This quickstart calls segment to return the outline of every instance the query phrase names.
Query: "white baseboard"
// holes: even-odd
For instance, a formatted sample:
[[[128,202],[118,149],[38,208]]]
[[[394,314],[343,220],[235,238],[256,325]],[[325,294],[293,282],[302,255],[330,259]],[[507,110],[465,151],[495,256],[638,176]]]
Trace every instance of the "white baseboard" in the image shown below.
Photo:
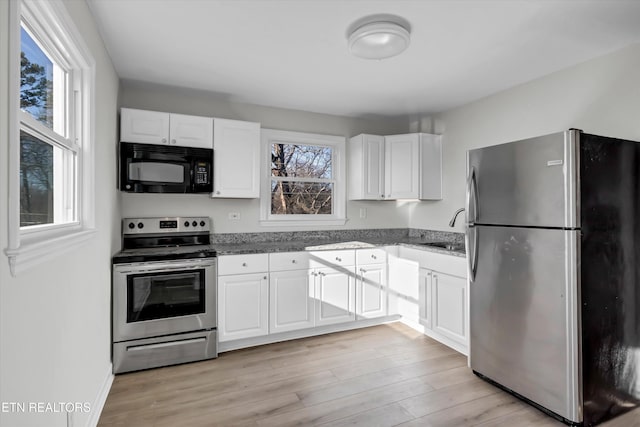
[[[244,348],[290,340],[344,331],[372,326],[399,320],[399,315],[390,315],[388,316],[371,319],[363,319],[346,323],[337,324],[279,333],[256,337],[223,342],[218,344],[218,352],[220,353]]]
[[[105,404],[114,379],[113,368],[112,363],[109,363],[107,372],[104,379],[101,387],[98,394],[92,403],[91,408],[91,415],[87,423],[87,427],[96,427],[98,423],[103,409]]]

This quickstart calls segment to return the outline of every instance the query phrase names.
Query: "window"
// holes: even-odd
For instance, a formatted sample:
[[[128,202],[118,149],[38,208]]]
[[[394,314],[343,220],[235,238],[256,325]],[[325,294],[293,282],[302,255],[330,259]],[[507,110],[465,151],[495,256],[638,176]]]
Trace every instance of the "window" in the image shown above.
[[[70,66],[63,66],[52,58],[53,54],[45,52],[29,27],[27,22],[22,21],[21,27],[20,86],[20,227],[25,228],[46,224],[62,224],[75,222],[77,217],[75,186],[74,177],[76,176],[77,164],[76,158],[80,150],[73,137],[76,125],[67,114],[70,108],[68,88]]]
[[[10,125],[9,198],[17,202],[9,213],[9,246],[6,251],[14,274],[24,260],[27,265],[57,254],[74,242],[86,239],[93,226],[93,173],[91,112],[94,74],[94,61],[66,12],[64,2],[57,0],[47,1],[24,0],[11,2],[11,66],[17,76],[11,80],[9,121]]]
[[[332,225],[345,223],[345,195],[343,178],[344,174],[343,163],[345,139],[341,137],[262,129],[263,148],[267,155],[267,164],[261,200],[262,206],[262,224],[266,225],[287,223],[288,225],[303,224]]]

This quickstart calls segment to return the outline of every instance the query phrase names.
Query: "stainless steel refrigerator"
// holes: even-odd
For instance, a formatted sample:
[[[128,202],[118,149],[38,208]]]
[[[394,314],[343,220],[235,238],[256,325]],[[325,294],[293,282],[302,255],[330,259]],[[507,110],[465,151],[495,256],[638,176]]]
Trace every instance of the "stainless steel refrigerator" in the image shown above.
[[[470,365],[475,373],[569,424],[595,425],[638,406],[640,402],[640,143],[592,135],[573,129],[565,132],[478,149],[469,150],[467,160],[467,242],[470,296]]]

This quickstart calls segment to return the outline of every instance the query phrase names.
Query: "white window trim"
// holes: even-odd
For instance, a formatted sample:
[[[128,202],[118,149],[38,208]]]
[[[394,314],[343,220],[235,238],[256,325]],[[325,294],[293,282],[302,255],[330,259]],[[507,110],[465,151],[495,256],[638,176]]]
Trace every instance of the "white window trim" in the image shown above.
[[[34,0],[10,0],[9,9],[9,62],[8,121],[9,155],[7,160],[9,176],[8,203],[8,246],[4,251],[8,258],[11,272],[14,276],[35,266],[60,256],[92,238],[95,234],[95,149],[93,145],[95,140],[95,61],[90,51],[73,22],[62,0],[50,0],[46,2]],[[38,18],[38,24],[46,31],[59,37],[61,44],[76,48],[65,52],[74,63],[76,68],[82,69],[81,91],[83,98],[69,100],[81,105],[79,110],[84,126],[80,129],[82,145],[78,160],[78,221],[73,223],[30,228],[20,231],[20,186],[19,179],[20,157],[20,123],[19,110],[20,88],[20,53],[21,49],[20,30],[23,7],[26,16]]]
[[[346,162],[345,155],[346,138],[339,136],[305,133],[270,129],[261,129],[262,177],[260,187],[260,226],[331,226],[344,225],[346,221],[346,184],[345,179],[346,175],[345,166]],[[280,142],[303,145],[328,146],[333,147],[332,172],[335,181],[333,199],[334,197],[333,214],[329,215],[271,215],[271,145],[275,142]]]

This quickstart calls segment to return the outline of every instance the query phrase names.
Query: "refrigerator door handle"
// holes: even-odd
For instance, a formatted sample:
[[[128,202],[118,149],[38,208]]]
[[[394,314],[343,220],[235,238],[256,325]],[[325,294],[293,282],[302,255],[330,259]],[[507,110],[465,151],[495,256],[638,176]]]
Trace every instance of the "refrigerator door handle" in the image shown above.
[[[466,203],[467,223],[469,225],[474,225],[477,218],[477,187],[475,169],[474,167],[470,167],[469,172],[469,177],[467,181]]]
[[[468,227],[466,235],[466,244],[465,244],[468,249],[468,257],[467,261],[468,273],[468,278],[470,282],[474,282],[477,267],[478,255],[478,240],[477,235],[478,231],[477,227],[472,226]]]

